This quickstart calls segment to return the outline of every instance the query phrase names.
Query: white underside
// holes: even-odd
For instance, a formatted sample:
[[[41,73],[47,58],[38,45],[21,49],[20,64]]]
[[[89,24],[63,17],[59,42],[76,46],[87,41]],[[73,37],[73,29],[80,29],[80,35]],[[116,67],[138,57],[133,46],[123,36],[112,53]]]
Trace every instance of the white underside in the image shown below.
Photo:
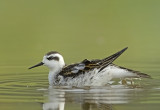
[[[104,69],[103,70],[99,72],[99,69],[95,69],[84,74],[79,75],[73,78],[71,77],[63,78],[63,76],[60,76],[58,77],[59,81],[58,83],[54,82],[55,79],[53,77],[49,79],[50,84],[56,85],[73,86],[78,86],[76,87],[85,86],[102,86],[107,84],[111,79],[116,78],[124,78],[137,76],[137,74],[135,73],[130,72],[124,69],[122,69],[113,65],[110,65]]]

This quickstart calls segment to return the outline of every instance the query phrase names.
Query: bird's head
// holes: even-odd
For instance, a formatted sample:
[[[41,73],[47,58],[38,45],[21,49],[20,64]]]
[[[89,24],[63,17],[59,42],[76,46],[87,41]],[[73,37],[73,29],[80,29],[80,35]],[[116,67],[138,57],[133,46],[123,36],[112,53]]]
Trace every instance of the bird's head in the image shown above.
[[[49,52],[45,55],[44,56],[42,62],[39,63],[29,68],[30,69],[43,65],[47,66],[50,70],[61,69],[65,66],[65,63],[62,55],[55,51],[50,51],[52,52]]]

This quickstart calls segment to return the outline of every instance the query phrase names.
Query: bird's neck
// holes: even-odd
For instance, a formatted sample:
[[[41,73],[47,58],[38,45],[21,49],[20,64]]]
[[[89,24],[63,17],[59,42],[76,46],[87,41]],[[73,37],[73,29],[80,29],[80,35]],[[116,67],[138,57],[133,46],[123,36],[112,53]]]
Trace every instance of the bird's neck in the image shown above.
[[[56,68],[50,69],[48,77],[49,83],[51,85],[53,85],[55,83],[57,75],[58,74],[62,71],[62,67],[60,68]]]

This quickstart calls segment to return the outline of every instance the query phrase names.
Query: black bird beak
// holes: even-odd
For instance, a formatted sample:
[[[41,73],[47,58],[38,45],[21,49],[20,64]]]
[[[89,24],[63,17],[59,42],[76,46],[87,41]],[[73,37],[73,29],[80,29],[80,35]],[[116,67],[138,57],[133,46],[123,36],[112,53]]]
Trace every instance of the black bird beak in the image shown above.
[[[40,66],[44,64],[45,63],[41,62],[29,68],[30,69]]]

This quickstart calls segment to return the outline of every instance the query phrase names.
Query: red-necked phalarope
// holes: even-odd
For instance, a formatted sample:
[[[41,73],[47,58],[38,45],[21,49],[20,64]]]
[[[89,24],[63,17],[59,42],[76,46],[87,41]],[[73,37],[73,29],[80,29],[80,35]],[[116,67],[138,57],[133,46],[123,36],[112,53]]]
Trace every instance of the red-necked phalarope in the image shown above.
[[[120,51],[106,58],[99,60],[88,60],[86,59],[79,63],[77,63],[66,66],[63,58],[62,55],[55,51],[52,51],[46,54],[43,58],[42,62],[41,62],[38,64],[29,68],[30,69],[43,65],[47,66],[50,69],[48,77],[50,86],[51,85],[55,85],[78,86],[102,86],[107,84],[111,79],[116,78],[149,78],[150,76],[146,74],[136,71],[122,67],[116,65],[112,63],[115,59],[119,57],[127,48],[125,48]]]

